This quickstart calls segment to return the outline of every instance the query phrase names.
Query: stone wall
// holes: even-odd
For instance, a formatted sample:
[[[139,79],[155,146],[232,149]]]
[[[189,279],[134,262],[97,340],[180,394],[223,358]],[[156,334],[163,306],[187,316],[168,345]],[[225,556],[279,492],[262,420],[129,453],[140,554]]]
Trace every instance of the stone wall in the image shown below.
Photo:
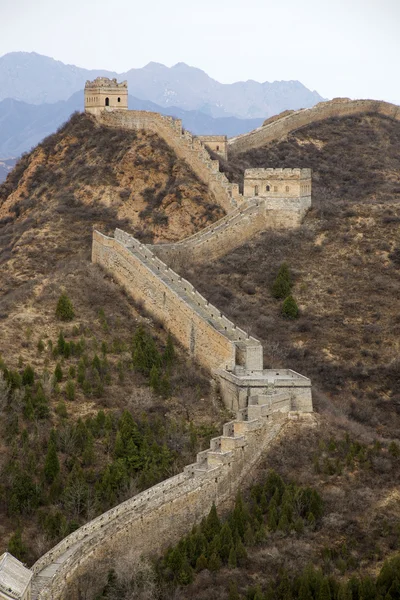
[[[210,370],[221,369],[233,370],[237,363],[250,370],[262,370],[262,348],[261,343],[236,326],[194,289],[190,283],[179,276],[154,255],[150,249],[122,231],[116,230],[114,239],[95,231],[93,235],[92,260],[110,271],[120,284],[124,286],[135,299],[144,303],[147,310],[165,325],[194,358]]]
[[[243,197],[239,193],[238,184],[231,184],[223,173],[219,172],[219,161],[212,159],[200,140],[187,131],[183,131],[181,120],[151,112],[141,111],[107,112],[103,111],[97,117],[102,124],[110,127],[130,129],[142,129],[156,133],[166,141],[169,146],[173,149],[178,157],[186,161],[195,173],[209,188],[214,195],[216,203],[228,212],[243,201]]]
[[[278,140],[287,136],[290,132],[315,122],[333,117],[339,117],[359,114],[362,113],[371,113],[380,114],[392,118],[396,120],[400,120],[400,107],[396,105],[381,101],[369,100],[361,100],[335,99],[331,101],[319,103],[314,107],[293,112],[289,114],[283,114],[281,118],[278,118],[274,121],[268,121],[266,125],[259,128],[249,133],[238,136],[229,140],[229,150],[236,153],[240,152],[244,152],[250,149],[260,147],[274,140]]]
[[[288,422],[292,419],[302,420],[309,425],[313,423],[313,416],[288,413],[288,399],[280,398],[275,408],[271,404],[257,405],[256,400],[252,406],[255,410],[259,408],[256,418],[243,413],[240,419],[226,424],[223,429],[223,435],[211,441],[210,449],[198,454],[196,463],[187,466],[183,472],[139,494],[101,515],[71,534],[37,561],[33,567],[33,600],[78,600],[82,597],[79,592],[85,589],[85,580],[89,581],[91,597],[104,586],[109,569],[113,568],[119,573],[135,568],[141,557],[161,553],[168,546],[175,543],[208,513],[213,502],[223,509],[231,508],[242,481],[251,473],[261,456]]]
[[[307,168],[253,168],[245,170],[244,177],[244,198],[256,196],[270,198],[278,197],[295,198],[303,196],[311,197],[311,188],[312,184],[311,175],[311,169]]]
[[[169,264],[180,263],[189,260],[200,262],[216,259],[241,246],[258,233],[268,229],[289,229],[299,227],[306,213],[311,206],[311,196],[293,197],[281,197],[277,194],[271,194],[271,197],[265,198],[259,197],[245,200],[240,206],[221,219],[197,233],[179,242],[149,246],[161,259]]]
[[[205,146],[214,152],[222,156],[226,161],[228,157],[228,144],[226,135],[200,135],[196,136]]]

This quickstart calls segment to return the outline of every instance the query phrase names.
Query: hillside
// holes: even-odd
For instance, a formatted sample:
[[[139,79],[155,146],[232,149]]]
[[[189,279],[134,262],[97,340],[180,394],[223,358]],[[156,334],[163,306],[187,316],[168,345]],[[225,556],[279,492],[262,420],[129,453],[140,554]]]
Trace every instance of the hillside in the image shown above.
[[[178,239],[223,214],[205,188],[159,137],[141,132],[123,132],[96,126],[92,119],[77,114],[59,131],[22,158],[0,189],[0,323],[1,331],[0,380],[0,553],[8,547],[16,555],[29,563],[82,523],[151,484],[179,472],[208,441],[226,417],[210,384],[209,375],[190,362],[158,323],[147,317],[140,306],[135,306],[113,280],[90,262],[92,227],[111,232],[116,226],[131,230],[144,239]],[[55,310],[63,293],[71,300],[74,314],[63,311],[57,316]]]
[[[228,315],[262,341],[266,351],[265,362],[272,366],[288,366],[310,377],[316,387],[316,404],[320,409],[331,408],[373,428],[378,435],[397,436],[400,422],[399,320],[400,184],[400,123],[380,116],[367,115],[329,120],[306,127],[288,136],[287,140],[235,156],[223,168],[232,180],[239,182],[246,167],[311,167],[313,171],[313,193],[314,207],[299,230],[294,232],[268,232],[215,263],[195,270],[192,276],[202,292]],[[281,303],[272,297],[270,289],[279,267],[285,261],[289,264],[294,280],[294,293],[301,311],[300,318],[292,322],[280,317]]]
[[[237,600],[347,600],[397,598],[398,588],[400,536],[399,481],[400,372],[399,363],[400,316],[399,311],[400,267],[400,123],[378,116],[370,115],[328,120],[297,131],[285,141],[233,157],[223,167],[233,181],[240,181],[245,167],[313,167],[314,205],[301,228],[292,232],[267,232],[213,264],[187,266],[181,271],[219,309],[263,342],[267,367],[289,367],[312,378],[315,410],[319,413],[316,426],[304,432],[289,426],[249,479],[257,484],[245,495],[246,507],[224,516],[228,521],[211,542],[205,522],[157,562],[157,575],[162,599],[183,598]],[[286,260],[293,279],[292,292],[300,308],[300,317],[292,321],[281,316],[282,301],[272,298],[271,288],[279,268]],[[300,528],[294,522],[304,508],[294,492],[299,485],[308,486],[322,496],[323,504],[321,520],[300,519]],[[273,486],[268,497],[268,473],[272,467],[289,485],[281,497]],[[128,598],[138,581],[128,578],[119,589],[122,598]],[[245,549],[236,540],[242,522],[246,523],[241,535]],[[102,598],[113,598],[111,585]],[[183,564],[182,571],[174,572],[175,565]]]

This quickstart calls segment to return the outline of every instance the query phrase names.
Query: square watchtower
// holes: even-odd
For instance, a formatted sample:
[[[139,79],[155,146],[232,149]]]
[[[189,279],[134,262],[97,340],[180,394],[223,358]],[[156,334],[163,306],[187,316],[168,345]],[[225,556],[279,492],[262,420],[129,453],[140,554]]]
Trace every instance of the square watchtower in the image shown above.
[[[85,85],[85,97],[84,101],[85,107],[85,112],[97,115],[106,110],[128,110],[128,93],[127,80],[118,84],[117,79],[111,79],[104,77],[99,77],[92,81],[87,81]]]
[[[247,199],[259,196],[265,198],[311,198],[311,169],[307,168],[267,168],[265,169],[259,168],[245,170],[244,179],[244,195]]]

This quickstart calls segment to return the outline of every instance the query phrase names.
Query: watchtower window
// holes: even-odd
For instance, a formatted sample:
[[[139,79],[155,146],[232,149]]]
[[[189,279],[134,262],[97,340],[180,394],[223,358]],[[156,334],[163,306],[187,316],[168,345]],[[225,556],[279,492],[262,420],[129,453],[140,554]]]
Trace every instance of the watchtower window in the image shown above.
[[[269,192],[270,191],[270,187],[268,184],[266,187],[266,191]]]
[[[257,184],[254,189],[255,196],[258,196],[259,192],[259,187]]]
[[[219,145],[217,145],[216,148],[217,151],[221,150],[220,149]]]
[[[105,106],[109,106],[109,99],[107,96],[105,99]]]
[[[121,101],[121,99],[119,96],[118,98],[118,103],[122,102]]]
[[[289,186],[286,186],[286,192],[289,192]]]

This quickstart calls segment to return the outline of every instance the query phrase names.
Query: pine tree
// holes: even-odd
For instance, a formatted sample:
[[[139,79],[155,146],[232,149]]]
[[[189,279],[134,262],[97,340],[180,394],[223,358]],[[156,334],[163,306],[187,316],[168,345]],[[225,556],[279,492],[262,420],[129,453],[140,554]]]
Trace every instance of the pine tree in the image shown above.
[[[159,387],[159,389],[161,396],[165,399],[169,398],[171,395],[171,387],[170,380],[168,374],[169,373],[165,373],[161,379]]]
[[[71,401],[75,400],[75,383],[70,379],[69,379],[66,384],[65,390],[66,396],[69,401]]]
[[[247,508],[239,491],[236,498],[235,505],[232,515],[232,529],[237,531],[240,536],[243,540],[249,518],[249,516]]]
[[[299,309],[297,304],[293,296],[289,295],[284,301],[283,303],[281,312],[284,317],[290,319],[296,319],[299,315]]]
[[[24,386],[27,385],[33,385],[35,376],[34,371],[31,365],[27,365],[24,370],[22,376],[22,383]]]
[[[245,545],[251,547],[255,545],[255,536],[253,530],[253,529],[250,523],[248,523],[248,524],[245,531],[244,537],[244,541]]]
[[[229,593],[228,600],[240,600],[240,597],[238,591],[237,583],[238,582],[230,580],[232,581],[229,581]]]
[[[281,513],[283,514],[280,516],[277,529],[285,533],[288,533],[289,529],[289,522],[287,517],[285,513]]]
[[[52,483],[60,472],[60,464],[58,459],[56,447],[55,434],[54,430],[52,430],[50,437],[44,468],[44,474],[48,483]]]
[[[279,299],[284,299],[289,295],[291,290],[292,284],[290,273],[287,263],[283,263],[280,268],[278,272],[277,276],[272,286],[272,294],[274,298]]]
[[[225,522],[222,527],[219,534],[218,539],[218,552],[223,562],[227,562],[230,555],[231,550],[234,546],[232,532],[228,522]]]
[[[65,345],[65,339],[62,331],[60,331],[59,336],[57,342],[57,349],[59,354],[63,356],[64,355]]]
[[[242,541],[239,537],[236,543],[236,548],[235,548],[237,560],[239,564],[245,559],[247,558],[247,553]]]
[[[8,543],[8,551],[16,558],[20,560],[24,559],[26,552],[26,548],[22,540],[21,529],[18,528],[14,534],[11,537]]]
[[[135,333],[133,340],[132,357],[135,368],[139,371],[148,376],[150,373],[152,366],[156,365],[158,368],[161,364],[161,357],[157,349],[153,338],[146,332],[142,326],[140,326]]]
[[[214,572],[218,571],[221,567],[222,563],[220,558],[218,554],[214,552],[211,556],[208,562],[208,569],[213,572]]]
[[[298,594],[298,600],[313,600],[313,595],[310,589],[309,584],[307,579],[304,575],[301,577],[301,581]]]
[[[230,569],[235,569],[237,566],[237,560],[236,551],[234,546],[232,546],[230,550],[228,561],[228,565]]]
[[[63,377],[62,369],[60,363],[57,363],[56,366],[54,373],[54,375],[56,382],[61,382]]]
[[[172,366],[175,356],[175,351],[171,334],[169,332],[168,334],[166,346],[163,357],[164,364],[168,367]]]
[[[321,585],[318,593],[317,600],[331,600],[332,597],[331,594],[329,583],[327,578],[324,578]]]
[[[150,387],[157,393],[159,392],[160,388],[160,376],[158,367],[155,365],[153,365],[150,371]]]
[[[218,516],[216,508],[215,503],[213,503],[208,516],[204,524],[205,528],[203,532],[207,540],[210,541],[217,535],[218,535],[221,528],[221,524]]]
[[[204,554],[201,554],[197,560],[195,570],[196,568],[196,572],[199,572],[205,569],[207,569],[208,565],[207,559]]]
[[[74,317],[74,311],[72,303],[66,293],[63,293],[59,298],[56,309],[56,315],[60,320],[67,321],[71,321]]]
[[[268,529],[273,532],[276,531],[278,524],[278,514],[276,506],[276,503],[271,501],[268,513],[267,521]]]

